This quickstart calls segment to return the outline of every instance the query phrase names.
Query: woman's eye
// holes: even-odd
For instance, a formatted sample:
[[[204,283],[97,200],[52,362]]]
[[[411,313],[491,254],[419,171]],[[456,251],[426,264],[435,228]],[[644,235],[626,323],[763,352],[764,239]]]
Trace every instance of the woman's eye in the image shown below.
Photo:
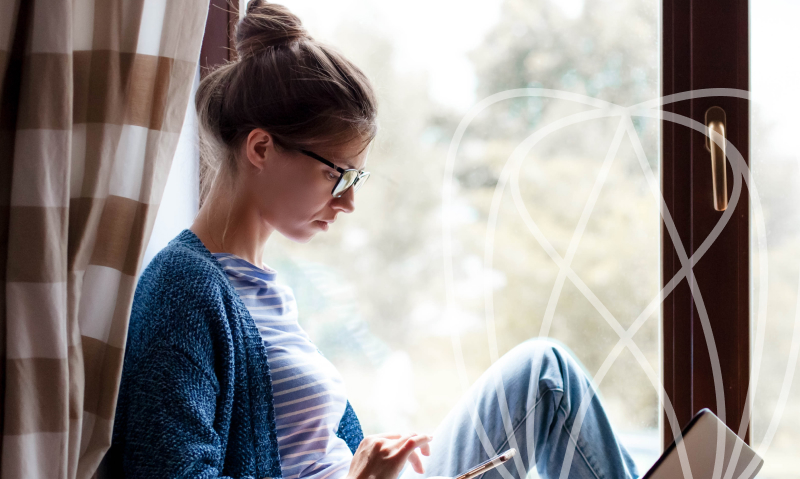
[[[328,172],[327,174],[327,178],[330,180],[332,180],[336,179],[337,176],[336,173],[332,172]]]

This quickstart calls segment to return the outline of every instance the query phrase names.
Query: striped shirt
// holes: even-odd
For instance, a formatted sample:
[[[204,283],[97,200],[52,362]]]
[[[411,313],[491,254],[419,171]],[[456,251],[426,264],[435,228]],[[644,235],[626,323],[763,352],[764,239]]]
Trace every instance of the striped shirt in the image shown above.
[[[271,371],[279,450],[283,479],[309,478],[314,479],[340,479],[347,475],[353,455],[345,441],[336,435],[340,419],[344,413],[347,399],[345,387],[341,376],[334,366],[319,351],[299,324],[296,302],[291,288],[276,283],[277,272],[269,268],[262,269],[237,256],[227,253],[214,253],[254,320],[266,347]]]

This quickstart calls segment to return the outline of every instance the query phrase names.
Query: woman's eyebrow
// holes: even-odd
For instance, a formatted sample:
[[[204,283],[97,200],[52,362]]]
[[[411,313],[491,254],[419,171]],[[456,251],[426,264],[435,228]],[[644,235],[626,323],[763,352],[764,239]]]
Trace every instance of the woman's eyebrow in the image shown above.
[[[349,163],[344,163],[344,166],[341,166],[342,163],[339,163],[343,161],[338,158],[329,158],[328,161],[329,161],[338,167],[342,167],[345,169],[354,169],[358,170],[359,169]]]
[[[357,169],[356,167],[351,164],[348,163],[344,165],[345,170],[346,169]],[[339,166],[339,164],[337,164],[337,161],[331,160],[330,161],[335,164],[333,165]]]

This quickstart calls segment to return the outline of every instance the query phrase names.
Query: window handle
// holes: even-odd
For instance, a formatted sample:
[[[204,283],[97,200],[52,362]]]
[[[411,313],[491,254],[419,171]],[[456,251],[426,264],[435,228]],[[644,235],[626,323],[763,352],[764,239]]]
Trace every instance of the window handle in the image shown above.
[[[726,150],[725,146],[726,134],[726,115],[724,110],[716,105],[708,109],[705,114],[705,123],[707,128],[706,147],[710,152],[711,158],[713,199],[715,211],[724,211],[727,207],[728,203],[726,169]],[[712,134],[720,144],[715,143],[711,141]]]

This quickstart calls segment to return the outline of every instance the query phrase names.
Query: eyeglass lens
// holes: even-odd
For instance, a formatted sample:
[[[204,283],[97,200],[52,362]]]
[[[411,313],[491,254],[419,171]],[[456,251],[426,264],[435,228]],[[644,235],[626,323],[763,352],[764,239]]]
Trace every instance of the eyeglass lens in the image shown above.
[[[358,170],[346,170],[343,174],[335,188],[332,195],[338,197],[351,187],[358,177]]]
[[[363,172],[357,180],[354,186],[354,191],[358,191],[359,187],[360,189],[369,177],[370,173],[369,172]]]
[[[369,176],[369,173],[361,173],[360,175],[358,170],[346,170],[343,174],[340,180],[336,186],[332,194],[336,197],[340,196],[355,184],[354,191],[358,190]]]

